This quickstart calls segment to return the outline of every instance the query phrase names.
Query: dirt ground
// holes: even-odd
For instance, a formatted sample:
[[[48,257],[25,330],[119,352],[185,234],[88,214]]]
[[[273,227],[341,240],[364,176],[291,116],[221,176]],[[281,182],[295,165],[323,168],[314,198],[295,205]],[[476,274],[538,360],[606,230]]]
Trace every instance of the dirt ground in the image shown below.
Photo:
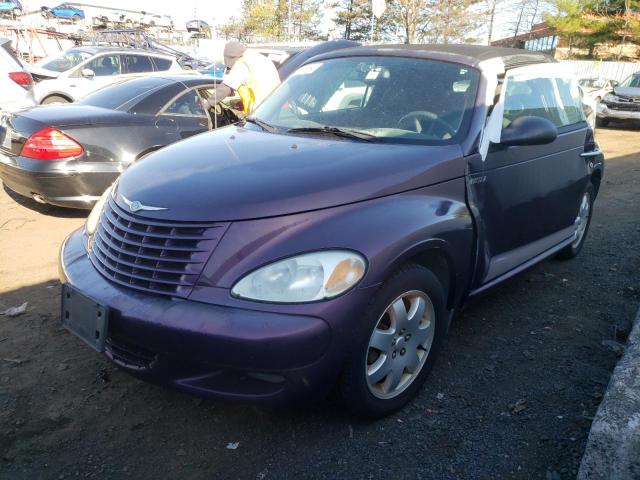
[[[60,327],[57,250],[65,235],[83,223],[86,213],[41,206],[0,189],[0,311],[28,302],[26,314],[15,317],[0,316],[0,479],[127,478],[230,479],[373,478],[492,478],[575,478],[590,424],[618,355],[602,341],[614,340],[633,317],[640,298],[640,128],[601,129],[597,137],[607,155],[607,165],[587,244],[576,261],[547,260],[468,307],[452,328],[444,350],[420,396],[404,410],[384,420],[366,423],[349,417],[330,401],[317,405],[274,411],[243,405],[206,401],[139,381],[118,370]]]

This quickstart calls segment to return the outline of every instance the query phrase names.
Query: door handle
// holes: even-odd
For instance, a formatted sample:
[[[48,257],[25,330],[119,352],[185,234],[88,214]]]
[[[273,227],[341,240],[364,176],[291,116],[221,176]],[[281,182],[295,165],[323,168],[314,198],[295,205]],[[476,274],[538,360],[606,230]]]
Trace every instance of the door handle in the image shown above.
[[[584,158],[590,158],[602,155],[602,151],[600,149],[596,149],[591,151],[581,153],[580,156]]]

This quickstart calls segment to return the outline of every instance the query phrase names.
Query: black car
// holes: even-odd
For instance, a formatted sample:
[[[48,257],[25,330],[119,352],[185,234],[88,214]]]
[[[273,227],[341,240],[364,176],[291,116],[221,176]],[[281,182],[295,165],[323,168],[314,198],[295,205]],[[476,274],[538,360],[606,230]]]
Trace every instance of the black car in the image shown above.
[[[37,201],[65,207],[90,208],[108,186],[131,164],[146,155],[167,145],[229,122],[223,117],[213,118],[205,108],[204,101],[215,84],[215,79],[194,75],[177,75],[135,79],[105,88],[86,97],[77,104],[54,106],[40,106],[13,113],[4,113],[0,120],[0,176],[6,187],[21,195],[30,197]]]

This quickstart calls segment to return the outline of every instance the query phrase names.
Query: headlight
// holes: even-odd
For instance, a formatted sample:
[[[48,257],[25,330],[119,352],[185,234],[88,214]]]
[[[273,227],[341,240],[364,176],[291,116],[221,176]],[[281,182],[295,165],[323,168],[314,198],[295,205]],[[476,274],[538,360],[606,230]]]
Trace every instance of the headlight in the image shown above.
[[[615,95],[611,94],[606,94],[603,99],[606,102],[619,102],[619,97]]]
[[[113,187],[114,186],[110,186],[102,195],[98,201],[97,201],[87,219],[85,225],[85,229],[86,233],[90,236],[94,234],[97,228],[101,213],[107,201]]]
[[[366,261],[362,256],[354,252],[348,251],[328,250],[326,251],[304,254],[279,261],[261,268],[247,275],[237,282],[232,289],[232,294],[238,297],[260,301],[284,303],[296,303],[317,301],[334,297],[352,288],[363,277],[366,267]]]

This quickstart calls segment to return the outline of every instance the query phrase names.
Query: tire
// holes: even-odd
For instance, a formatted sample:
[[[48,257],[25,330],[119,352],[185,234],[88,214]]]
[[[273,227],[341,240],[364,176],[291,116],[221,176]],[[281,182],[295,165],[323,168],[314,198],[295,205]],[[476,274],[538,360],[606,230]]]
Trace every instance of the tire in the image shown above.
[[[596,126],[599,127],[607,127],[609,124],[609,119],[604,118],[596,117]]]
[[[446,329],[447,316],[444,291],[437,277],[426,268],[416,264],[407,264],[382,284],[370,302],[355,332],[353,349],[349,352],[337,389],[342,403],[354,415],[367,418],[375,418],[388,415],[401,408],[415,396],[425,382],[440,348]],[[424,315],[411,323],[411,313],[421,298],[425,303]],[[409,322],[394,321],[390,313],[397,311],[408,313]],[[376,336],[385,344],[386,354],[372,345]],[[404,364],[416,364],[413,370]],[[387,375],[376,374],[392,369]],[[394,381],[394,376],[401,379],[399,383]],[[394,305],[400,305],[399,310],[394,309]],[[404,324],[406,328],[400,331],[400,327]],[[397,318],[404,318],[396,313]],[[394,375],[397,370],[402,373]],[[416,347],[421,342],[422,347]]]
[[[79,21],[81,20],[81,16],[77,14],[72,16],[72,20],[74,23]]]
[[[581,203],[580,210],[576,219],[577,223],[581,215],[584,215],[583,207],[585,204],[585,196],[588,208],[586,221],[583,225],[583,229],[579,235],[579,238],[576,237],[574,241],[563,249],[558,254],[558,258],[565,260],[568,260],[576,257],[580,252],[586,240],[593,212],[593,208],[595,196],[595,189],[590,182],[583,196]]]
[[[56,95],[51,95],[45,98],[42,100],[41,105],[57,104],[61,104],[72,103],[68,98],[62,96]]]

